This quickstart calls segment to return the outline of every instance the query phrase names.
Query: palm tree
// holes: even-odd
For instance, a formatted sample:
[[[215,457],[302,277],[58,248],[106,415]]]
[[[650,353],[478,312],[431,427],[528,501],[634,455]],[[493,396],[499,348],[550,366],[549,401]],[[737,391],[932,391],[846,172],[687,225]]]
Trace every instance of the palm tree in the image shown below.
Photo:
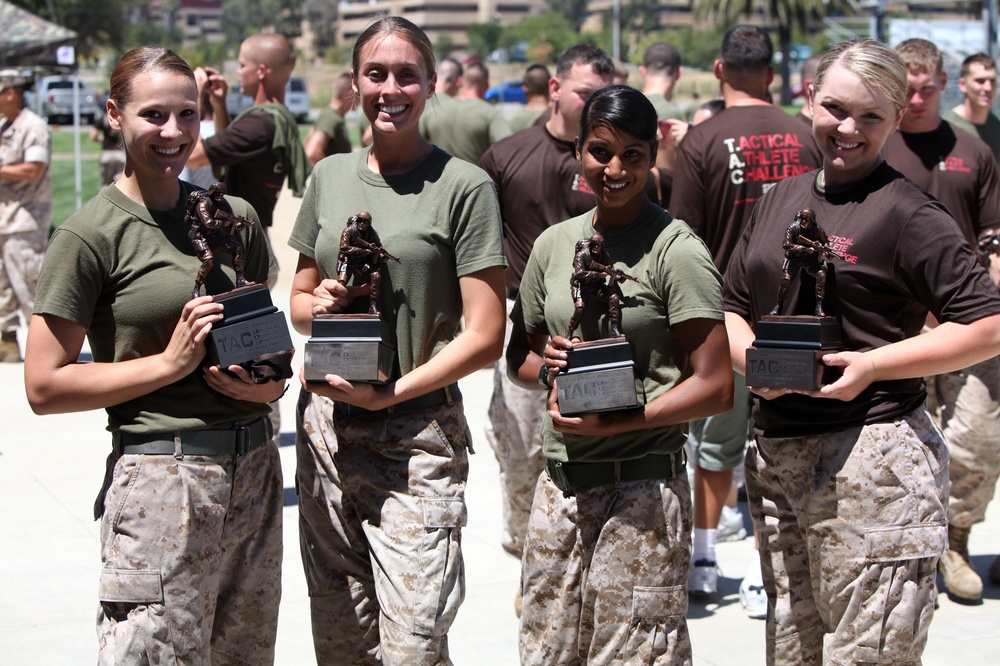
[[[856,0],[692,0],[696,17],[700,20],[723,24],[727,27],[735,25],[739,17],[762,14],[776,24],[782,58],[780,72],[782,80],[781,104],[790,104],[791,98],[790,71],[789,67],[790,59],[791,33],[793,25],[807,29],[811,21],[823,19],[829,9],[838,9],[852,15],[859,9]]]

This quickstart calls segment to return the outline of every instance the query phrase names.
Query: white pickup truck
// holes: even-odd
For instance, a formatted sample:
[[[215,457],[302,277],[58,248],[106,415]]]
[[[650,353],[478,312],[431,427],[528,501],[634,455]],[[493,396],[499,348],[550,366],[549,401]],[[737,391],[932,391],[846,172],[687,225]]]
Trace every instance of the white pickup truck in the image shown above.
[[[91,124],[97,111],[98,95],[75,76],[45,76],[38,80],[28,98],[28,105],[34,112],[43,117],[51,124],[71,124],[73,120],[73,86],[75,81],[79,91],[79,106],[82,126]]]

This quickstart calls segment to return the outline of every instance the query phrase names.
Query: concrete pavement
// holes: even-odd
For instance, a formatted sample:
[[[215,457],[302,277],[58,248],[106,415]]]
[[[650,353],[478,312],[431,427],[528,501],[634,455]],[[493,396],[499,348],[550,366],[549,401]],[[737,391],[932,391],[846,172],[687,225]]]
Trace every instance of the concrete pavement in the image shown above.
[[[110,442],[104,412],[38,417],[32,414],[24,396],[21,364],[0,364],[0,495],[3,499],[0,527],[0,663],[12,665],[93,664],[97,645],[94,627],[97,583],[100,569],[99,528],[92,515],[93,502],[101,482]],[[468,493],[469,526],[463,531],[468,594],[449,637],[454,664],[517,665],[517,622],[512,606],[519,575],[519,563],[500,548],[500,496],[497,464],[482,432],[492,385],[492,369],[481,370],[461,382],[477,454],[472,456]],[[708,603],[692,601],[688,613],[696,666],[759,665],[764,663],[764,621],[748,620],[738,602],[737,589],[753,546],[752,538],[717,546],[723,576],[719,595]],[[276,664],[286,666],[313,663],[308,602],[298,549],[297,516],[293,486],[294,465],[293,434],[296,385],[282,398],[282,457],[286,490],[284,524],[285,554]],[[1000,588],[986,583],[982,606],[960,606],[941,594],[924,663],[930,665],[984,666],[1000,663]],[[272,234],[283,271],[274,296],[275,303],[286,311],[296,256],[284,245],[299,203],[284,192],[280,201]],[[1000,512],[995,501],[985,523],[974,528],[970,546],[977,569],[983,574],[1000,548]],[[295,335],[300,350],[304,339]]]

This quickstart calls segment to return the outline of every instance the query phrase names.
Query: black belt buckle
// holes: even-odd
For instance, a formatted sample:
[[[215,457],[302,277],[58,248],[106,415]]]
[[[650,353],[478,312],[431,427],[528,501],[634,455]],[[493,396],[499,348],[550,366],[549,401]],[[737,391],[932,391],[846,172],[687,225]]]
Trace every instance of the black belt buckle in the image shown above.
[[[234,440],[234,455],[238,457],[245,455],[250,451],[252,442],[250,434],[250,428],[247,426],[241,426],[234,428],[235,439]]]

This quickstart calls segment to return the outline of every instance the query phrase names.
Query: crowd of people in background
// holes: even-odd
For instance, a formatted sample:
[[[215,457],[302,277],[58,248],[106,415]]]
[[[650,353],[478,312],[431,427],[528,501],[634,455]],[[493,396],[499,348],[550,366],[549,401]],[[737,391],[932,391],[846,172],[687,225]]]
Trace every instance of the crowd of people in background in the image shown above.
[[[275,205],[284,186],[303,200],[288,243],[297,253],[289,312],[293,327],[307,336],[316,316],[367,312],[369,294],[394,360],[384,385],[332,376],[302,383],[295,419],[299,529],[317,663],[449,664],[448,632],[465,594],[461,541],[471,440],[458,380],[487,365],[495,368],[485,436],[499,462],[503,550],[521,560],[522,578],[513,600],[523,664],[691,663],[686,610],[719,594],[717,542],[749,538],[737,498],[745,492],[755,546],[739,588],[740,603],[765,631],[767,664],[919,663],[937,601],[936,574],[957,602],[980,603],[984,584],[968,553],[969,532],[984,519],[1000,474],[1000,121],[993,111],[998,65],[985,53],[962,62],[959,106],[940,108],[947,80],[940,49],[925,39],[844,41],[801,64],[804,104],[796,117],[772,103],[774,46],[765,29],[742,24],[725,33],[713,69],[719,94],[687,109],[677,95],[684,54],[667,42],[652,43],[633,74],[595,45],[574,44],[553,65],[527,65],[518,109],[488,103],[489,70],[481,60],[438,59],[424,31],[406,19],[389,15],[369,24],[304,141],[283,97],[297,57],[284,35],[254,34],[240,46],[238,77],[253,106],[230,119],[225,76],[213,67],[193,68],[167,49],[140,46],[121,57],[89,137],[100,144],[101,191],[49,238],[51,133],[22,99],[29,80],[0,69],[0,362],[21,362],[17,330],[30,321],[24,355],[26,393],[36,413],[107,409],[113,446],[95,515],[101,521],[100,662],[121,663],[141,647],[154,661],[272,663],[280,592],[282,481],[276,446],[284,381],[258,383],[240,366],[206,366],[206,339],[223,306],[186,290],[201,261],[186,236],[185,205],[191,193],[224,182],[226,211],[250,221],[239,237],[249,278],[273,286],[278,270],[272,250]],[[784,303],[796,315],[823,314],[838,323],[844,349],[820,355],[834,378],[818,389],[747,386],[746,351],[755,344],[754,326]],[[630,345],[642,400],[637,408],[603,414],[563,414],[558,387],[574,348],[623,335]],[[381,288],[337,280],[345,225],[362,214],[397,261],[381,271]],[[216,295],[236,286],[233,264],[220,260],[204,285]],[[790,280],[788,261],[823,264]],[[576,290],[583,274],[595,284],[587,301]],[[1000,586],[1000,556],[985,574]],[[76,362],[86,338],[94,363]],[[819,241],[797,241],[805,224]],[[348,118],[361,117],[353,142]]]

